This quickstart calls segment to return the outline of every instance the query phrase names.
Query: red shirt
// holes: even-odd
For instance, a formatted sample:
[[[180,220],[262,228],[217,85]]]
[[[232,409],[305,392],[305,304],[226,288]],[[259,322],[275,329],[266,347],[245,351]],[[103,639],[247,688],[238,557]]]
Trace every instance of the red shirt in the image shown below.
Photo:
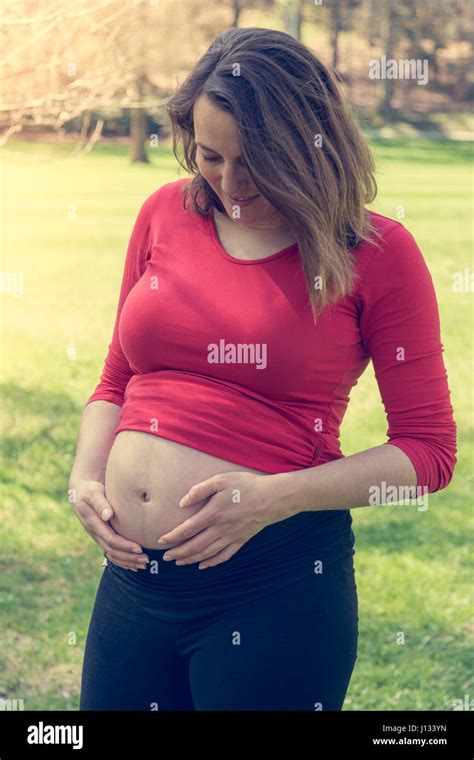
[[[419,486],[432,493],[449,485],[456,461],[456,427],[442,352],[438,307],[431,275],[414,237],[401,223],[370,211],[372,221],[385,235],[382,249],[362,242],[354,249],[361,278],[352,293],[326,309],[314,325],[296,243],[270,256],[255,260],[240,260],[227,253],[219,241],[212,215],[204,218],[183,207],[182,189],[189,177],[166,184],[146,199],[138,214],[128,245],[114,329],[100,381],[87,403],[103,399],[122,406],[117,431],[136,430],[167,438],[238,464],[269,473],[300,470],[343,457],[339,443],[339,432],[352,389],[371,359],[388,420],[387,443],[400,447],[414,464]]]

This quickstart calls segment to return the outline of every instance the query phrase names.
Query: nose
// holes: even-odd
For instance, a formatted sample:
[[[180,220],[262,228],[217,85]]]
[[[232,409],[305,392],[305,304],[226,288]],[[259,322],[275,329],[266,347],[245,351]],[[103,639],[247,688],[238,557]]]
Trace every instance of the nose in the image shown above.
[[[235,168],[228,166],[223,168],[221,179],[221,188],[228,195],[236,197],[245,197],[251,194],[249,185],[249,181],[247,170],[241,167]]]

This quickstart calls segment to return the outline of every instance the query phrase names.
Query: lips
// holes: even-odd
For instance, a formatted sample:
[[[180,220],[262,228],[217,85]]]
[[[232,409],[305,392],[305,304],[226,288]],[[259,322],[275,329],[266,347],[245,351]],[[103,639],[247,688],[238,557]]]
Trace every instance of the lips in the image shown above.
[[[257,195],[245,197],[240,197],[240,198],[228,195],[229,198],[234,201],[239,202],[243,202],[254,199],[254,198],[258,197],[258,193]]]

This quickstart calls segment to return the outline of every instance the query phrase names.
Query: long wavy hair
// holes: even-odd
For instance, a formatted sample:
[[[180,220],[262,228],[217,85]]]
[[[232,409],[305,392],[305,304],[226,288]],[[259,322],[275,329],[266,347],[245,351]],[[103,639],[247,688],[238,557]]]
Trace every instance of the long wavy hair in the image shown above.
[[[219,211],[225,210],[219,198],[198,171],[192,107],[197,98],[204,95],[216,106],[234,117],[246,166],[258,190],[291,226],[297,240],[301,265],[307,283],[308,301],[315,319],[325,307],[352,292],[356,280],[354,247],[361,241],[373,242],[380,236],[363,205],[373,201],[377,193],[373,158],[339,85],[337,74],[318,59],[315,54],[289,34],[271,29],[252,27],[248,28],[231,28],[220,33],[167,103],[167,112],[171,123],[174,155],[181,166],[194,176],[185,189],[184,206],[203,216],[208,215],[213,205]],[[183,157],[178,154],[182,143]]]

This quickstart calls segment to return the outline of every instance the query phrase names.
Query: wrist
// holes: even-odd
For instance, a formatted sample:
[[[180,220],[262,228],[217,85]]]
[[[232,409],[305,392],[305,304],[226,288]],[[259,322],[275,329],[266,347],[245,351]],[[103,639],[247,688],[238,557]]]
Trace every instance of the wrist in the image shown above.
[[[304,510],[298,491],[295,485],[294,472],[285,472],[268,476],[268,499],[273,510],[278,514],[286,518],[293,516]]]
[[[74,489],[80,481],[94,481],[102,483],[105,487],[105,470],[89,470],[87,471],[73,471],[70,476],[68,486],[69,489]]]

